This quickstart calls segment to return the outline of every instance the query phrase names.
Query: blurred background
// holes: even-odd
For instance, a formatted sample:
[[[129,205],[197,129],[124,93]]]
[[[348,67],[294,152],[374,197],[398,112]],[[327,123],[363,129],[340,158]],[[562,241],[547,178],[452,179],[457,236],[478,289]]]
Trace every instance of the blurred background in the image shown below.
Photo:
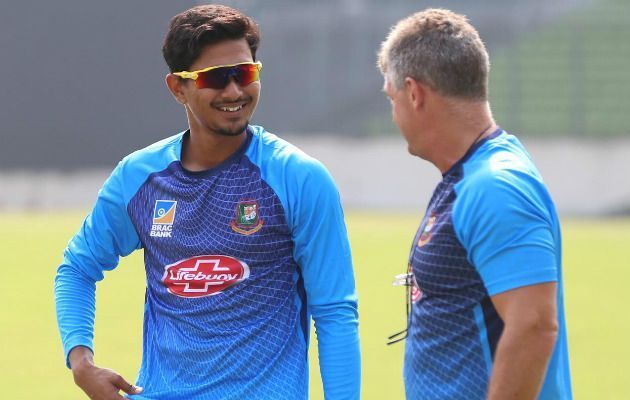
[[[407,155],[406,145],[391,121],[389,104],[381,91],[382,79],[376,67],[376,54],[391,26],[404,16],[427,7],[444,7],[466,15],[478,29],[491,54],[490,100],[497,123],[523,140],[548,184],[563,221],[566,300],[576,399],[621,399],[628,395],[623,384],[630,370],[630,320],[624,305],[629,304],[630,254],[630,59],[630,4],[628,0],[429,1],[325,0],[225,0],[258,20],[263,37],[258,56],[263,61],[261,102],[252,122],[284,137],[326,164],[337,182],[346,209],[361,302],[365,399],[402,399],[402,347],[388,348],[383,339],[404,325],[404,296],[390,285],[392,276],[405,270],[408,246],[440,174],[431,164]],[[186,115],[167,90],[163,80],[168,71],[160,51],[170,18],[199,1],[102,1],[58,0],[53,2],[25,1],[3,2],[0,14],[0,122],[0,268],[4,276],[0,281],[0,340],[6,347],[0,354],[0,379],[6,396],[16,399],[83,399],[65,368],[55,324],[52,282],[63,248],[96,198],[97,190],[119,160],[131,152],[187,128]],[[126,259],[98,288],[97,360],[133,379],[139,364],[144,280],[141,254]],[[318,374],[312,373],[312,399],[322,398]]]
[[[467,15],[480,32],[491,54],[490,99],[497,122],[524,141],[537,162],[563,214],[617,214],[630,211],[630,184],[621,184],[630,170],[630,67],[630,4],[625,0],[435,1],[378,0],[298,1],[293,0],[237,1],[224,1],[245,11],[259,22],[262,34],[259,58],[264,62],[262,99],[252,122],[291,140],[328,165],[339,184],[345,204],[352,207],[421,208],[439,176],[431,165],[404,155],[407,149],[392,123],[388,102],[380,91],[383,81],[375,66],[377,50],[392,24],[402,17],[428,6],[446,7]],[[2,50],[0,105],[0,209],[79,207],[91,205],[95,192],[114,165],[126,154],[186,128],[185,115],[166,89],[163,78],[168,71],[161,55],[161,45],[170,17],[197,2],[137,1],[86,2],[77,0],[61,0],[53,2],[26,1],[6,3],[0,16]]]

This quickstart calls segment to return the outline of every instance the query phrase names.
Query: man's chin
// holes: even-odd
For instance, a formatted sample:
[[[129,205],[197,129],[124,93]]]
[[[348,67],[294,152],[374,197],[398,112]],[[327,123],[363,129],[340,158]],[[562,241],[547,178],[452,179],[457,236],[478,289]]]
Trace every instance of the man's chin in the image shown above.
[[[220,127],[216,129],[215,130],[216,133],[223,136],[227,136],[231,137],[240,135],[245,130],[249,123],[247,120],[244,124],[240,125],[236,125],[232,127]]]

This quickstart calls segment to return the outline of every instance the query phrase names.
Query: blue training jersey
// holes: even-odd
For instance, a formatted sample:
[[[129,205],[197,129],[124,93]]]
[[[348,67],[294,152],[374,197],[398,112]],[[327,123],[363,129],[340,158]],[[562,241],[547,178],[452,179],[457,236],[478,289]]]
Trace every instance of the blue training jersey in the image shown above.
[[[142,363],[136,384],[145,390],[131,399],[241,399],[245,396],[262,399],[307,399],[308,390],[307,356],[311,315],[315,323],[324,391],[327,399],[358,399],[360,394],[360,361],[357,305],[350,251],[339,196],[331,177],[322,164],[262,128],[249,125],[245,142],[232,156],[216,167],[202,172],[188,172],[181,164],[182,143],[189,133],[182,133],[135,152],[122,160],[101,189],[93,210],[67,247],[55,281],[57,316],[66,358],[73,347],[81,345],[92,349],[95,306],[95,282],[104,278],[104,272],[116,268],[119,258],[139,249],[144,249],[147,288],[144,315]]]
[[[554,205],[530,157],[516,138],[500,129],[473,146],[464,157],[447,171],[435,190],[414,241],[410,256],[410,268],[413,272],[412,307],[405,353],[404,374],[407,399],[485,399],[495,352],[504,324],[492,304],[491,296],[519,287],[547,282],[557,282],[557,297],[559,332],[539,399],[553,400],[572,399],[563,301],[560,228]]]

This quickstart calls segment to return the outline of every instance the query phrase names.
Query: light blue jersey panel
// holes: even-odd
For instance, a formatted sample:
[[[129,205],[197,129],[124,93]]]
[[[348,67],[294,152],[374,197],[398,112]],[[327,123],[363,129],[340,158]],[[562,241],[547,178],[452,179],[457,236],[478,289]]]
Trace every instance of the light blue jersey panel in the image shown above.
[[[259,127],[254,127],[254,139],[246,154],[252,162],[260,167],[262,179],[267,182],[279,197],[286,212],[287,221],[294,239],[294,257],[300,267],[306,293],[307,311],[314,319],[318,342],[320,367],[326,395],[336,399],[358,399],[360,395],[360,383],[361,377],[357,302],[352,269],[351,256],[343,214],[337,189],[329,173],[321,163],[305,154],[285,141]],[[273,159],[274,163],[267,162]]]
[[[455,232],[468,254],[468,260],[477,270],[490,296],[523,286],[547,282],[558,282],[558,307],[559,335],[539,399],[572,399],[564,314],[561,266],[561,240],[559,224],[554,205],[544,184],[530,157],[515,136],[504,133],[492,138],[480,146],[463,164],[463,178],[454,186],[456,195],[452,216]],[[481,332],[486,328],[484,318],[478,318]],[[486,349],[485,354],[493,353],[495,349]]]
[[[118,265],[119,257],[125,256],[142,247],[138,235],[126,210],[129,201],[150,174],[163,169],[171,162],[177,159],[181,151],[181,134],[160,141],[140,151],[131,154],[121,161],[101,188],[92,211],[85,220],[82,227],[70,241],[64,253],[64,259],[58,270],[55,280],[55,295],[58,323],[62,339],[67,365],[69,352],[76,346],[80,345],[93,349],[93,333],[95,302],[95,282],[103,279],[103,272],[114,269]]]

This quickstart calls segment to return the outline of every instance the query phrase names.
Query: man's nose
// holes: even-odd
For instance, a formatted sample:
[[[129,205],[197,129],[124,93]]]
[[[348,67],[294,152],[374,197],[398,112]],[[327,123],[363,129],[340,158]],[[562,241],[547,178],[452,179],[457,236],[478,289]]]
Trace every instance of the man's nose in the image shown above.
[[[232,99],[236,99],[240,97],[243,93],[242,87],[240,85],[232,75],[229,79],[227,86],[225,87],[222,93],[223,97],[229,98]]]

